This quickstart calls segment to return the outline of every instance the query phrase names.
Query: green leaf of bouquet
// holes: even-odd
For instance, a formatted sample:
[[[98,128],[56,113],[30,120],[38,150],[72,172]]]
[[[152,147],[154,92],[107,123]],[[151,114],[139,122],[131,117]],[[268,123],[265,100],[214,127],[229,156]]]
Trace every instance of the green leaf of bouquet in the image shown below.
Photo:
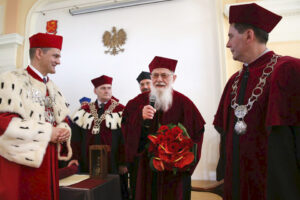
[[[178,122],[178,126],[181,130],[182,128],[183,134],[183,135],[187,136],[189,139],[190,137],[186,129],[183,124],[179,123]]]
[[[150,145],[149,142],[146,144],[145,145],[145,149],[148,149]],[[148,140],[149,140],[149,139],[148,138]]]
[[[192,151],[194,155],[194,159],[193,163],[196,164],[197,162],[197,146],[198,148],[197,144],[194,144],[192,148]]]
[[[176,175],[178,170],[177,168],[173,167],[172,172],[173,170],[173,175]]]
[[[174,128],[175,126],[176,128],[176,125],[172,123],[171,123],[167,125],[169,128],[170,129]]]

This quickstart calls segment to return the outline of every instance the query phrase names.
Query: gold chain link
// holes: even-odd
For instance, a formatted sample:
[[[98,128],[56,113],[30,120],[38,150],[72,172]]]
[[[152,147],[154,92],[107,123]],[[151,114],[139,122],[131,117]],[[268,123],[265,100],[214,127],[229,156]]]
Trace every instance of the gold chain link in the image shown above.
[[[251,110],[252,107],[254,102],[258,100],[258,98],[263,92],[263,87],[265,86],[266,82],[266,80],[269,76],[273,72],[275,64],[276,64],[278,59],[280,56],[274,54],[270,61],[263,70],[263,72],[259,79],[259,81],[255,88],[253,89],[251,97],[248,99],[248,103],[246,104],[247,110],[247,111]],[[234,96],[232,100],[231,101],[231,107],[234,109],[236,109],[239,105],[236,103],[238,83],[238,78],[241,74],[242,70],[240,70],[238,75],[235,78],[235,80],[232,86],[233,91],[232,92],[232,93]]]

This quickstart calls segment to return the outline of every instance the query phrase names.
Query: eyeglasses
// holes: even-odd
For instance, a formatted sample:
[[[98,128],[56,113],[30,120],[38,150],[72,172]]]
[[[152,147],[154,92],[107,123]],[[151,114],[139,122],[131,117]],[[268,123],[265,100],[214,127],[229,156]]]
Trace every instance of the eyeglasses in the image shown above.
[[[165,73],[160,74],[158,73],[154,73],[150,75],[152,76],[151,77],[154,79],[158,79],[159,77],[159,75],[162,79],[166,79],[170,76],[174,74],[169,73],[171,74]]]

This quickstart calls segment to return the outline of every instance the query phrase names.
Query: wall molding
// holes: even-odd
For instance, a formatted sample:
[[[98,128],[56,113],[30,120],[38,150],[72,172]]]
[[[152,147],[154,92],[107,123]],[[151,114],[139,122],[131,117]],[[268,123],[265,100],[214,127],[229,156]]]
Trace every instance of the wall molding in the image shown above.
[[[300,15],[300,4],[299,0],[276,0],[278,1],[270,0],[266,0],[264,1],[259,1],[247,2],[247,5],[249,3],[255,3],[275,13],[283,16]],[[235,3],[233,4],[225,4],[224,13],[224,14],[228,19],[229,15],[229,7],[232,5],[237,5],[246,4],[246,3]]]
[[[0,35],[0,72],[2,72],[14,69],[18,66],[16,64],[17,62],[17,51],[19,46],[23,44],[24,38],[24,37],[16,33],[14,33],[10,34]]]
[[[24,37],[16,33],[14,33],[10,34],[0,35],[0,47],[4,45],[11,44],[22,45],[23,43]]]

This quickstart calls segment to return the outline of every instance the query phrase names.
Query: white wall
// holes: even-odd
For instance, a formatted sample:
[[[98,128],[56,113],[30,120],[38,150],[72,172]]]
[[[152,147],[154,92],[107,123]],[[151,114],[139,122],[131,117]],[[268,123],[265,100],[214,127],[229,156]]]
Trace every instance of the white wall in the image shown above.
[[[113,77],[113,95],[120,99],[121,103],[125,104],[139,93],[139,89],[136,78],[142,70],[147,71],[149,63],[155,55],[178,59],[176,73],[178,77],[175,83],[174,88],[191,98],[207,122],[201,160],[194,174],[192,179],[215,179],[215,168],[217,163],[219,138],[212,125],[213,117],[216,111],[221,93],[220,68],[218,29],[216,11],[217,0],[174,0],[166,2],[94,13],[76,16],[71,16],[66,9],[46,12],[45,16],[36,12],[32,14],[32,23],[28,22],[29,31],[28,35],[38,32],[46,32],[46,21],[54,19],[58,21],[58,34],[64,36],[61,65],[57,67],[57,74],[51,77],[62,90],[73,110],[79,106],[78,99],[84,96],[95,98],[90,80],[103,74]],[[114,25],[118,29],[122,28],[126,31],[128,39],[124,47],[126,51],[115,56],[104,54],[105,48],[102,43],[102,36],[105,30],[110,31]],[[47,4],[37,9],[47,9]]]

